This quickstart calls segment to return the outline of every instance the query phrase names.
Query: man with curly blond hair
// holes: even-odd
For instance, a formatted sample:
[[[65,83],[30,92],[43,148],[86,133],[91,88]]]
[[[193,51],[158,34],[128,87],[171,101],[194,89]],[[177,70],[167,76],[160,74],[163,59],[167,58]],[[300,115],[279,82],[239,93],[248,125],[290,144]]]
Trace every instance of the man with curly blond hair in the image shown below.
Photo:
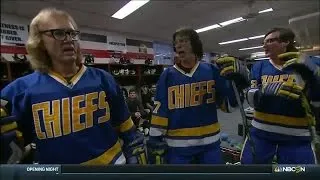
[[[122,92],[114,79],[109,73],[95,68],[85,66],[81,64],[82,58],[80,51],[79,40],[80,32],[74,20],[67,12],[52,8],[48,8],[40,11],[32,21],[30,25],[30,33],[26,46],[28,53],[31,57],[30,62],[32,67],[35,71],[31,74],[20,78],[11,83],[1,91],[1,114],[2,118],[0,122],[1,128],[1,162],[6,164],[10,160],[14,143],[23,146],[32,142],[36,144],[36,157],[38,162],[42,164],[73,164],[96,165],[133,163],[145,163],[143,144],[143,139],[136,133],[136,129],[130,117],[127,106],[122,96]],[[125,142],[122,148],[119,142],[119,137]],[[20,143],[23,138],[24,143]]]

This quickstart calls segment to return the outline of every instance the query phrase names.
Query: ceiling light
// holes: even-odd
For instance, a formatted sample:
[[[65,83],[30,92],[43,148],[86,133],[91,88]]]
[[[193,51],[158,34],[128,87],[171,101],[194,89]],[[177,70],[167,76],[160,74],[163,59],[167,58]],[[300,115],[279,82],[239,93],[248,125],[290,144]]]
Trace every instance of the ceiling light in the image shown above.
[[[244,41],[248,40],[248,38],[242,38],[244,39],[240,39],[228,41],[219,43],[219,45],[229,44],[232,43]]]
[[[198,33],[206,31],[217,28],[222,27],[220,25],[216,24],[202,28],[196,30],[197,34]]]
[[[260,35],[256,36],[254,36],[247,38],[251,40],[255,39],[262,38],[266,35]]]
[[[262,13],[270,12],[274,10],[271,8],[267,9],[264,10],[258,12],[261,14]]]
[[[264,51],[262,52],[257,52],[251,53],[251,57],[250,55],[251,59],[258,58],[266,57],[266,55]]]
[[[132,0],[129,2],[114,14],[112,16],[113,18],[122,19],[129,15],[144,5],[150,1],[148,0]]]
[[[268,60],[270,58],[265,57],[263,58],[258,58],[254,59],[255,61],[264,60]]]
[[[261,48],[264,46],[257,46],[253,47],[243,48],[239,49],[240,51],[243,50],[248,50]]]
[[[237,18],[230,20],[220,23],[219,24],[219,25],[224,26],[225,26],[236,23],[246,20],[244,18],[240,17],[238,18]]]

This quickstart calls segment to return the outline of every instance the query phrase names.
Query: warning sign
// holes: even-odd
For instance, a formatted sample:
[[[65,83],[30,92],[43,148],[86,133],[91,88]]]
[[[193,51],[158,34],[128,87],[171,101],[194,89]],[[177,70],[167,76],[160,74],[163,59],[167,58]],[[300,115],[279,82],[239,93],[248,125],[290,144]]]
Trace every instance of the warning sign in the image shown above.
[[[1,44],[25,44],[27,40],[28,34],[28,29],[27,25],[18,24],[14,23],[11,23],[3,21],[1,23]]]

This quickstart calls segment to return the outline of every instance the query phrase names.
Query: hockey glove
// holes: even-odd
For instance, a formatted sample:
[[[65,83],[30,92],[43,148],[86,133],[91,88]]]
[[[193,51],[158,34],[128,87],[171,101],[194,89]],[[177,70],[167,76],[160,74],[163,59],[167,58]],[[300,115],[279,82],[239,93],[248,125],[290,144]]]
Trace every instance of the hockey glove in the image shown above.
[[[241,90],[249,86],[249,73],[250,73],[246,66],[244,65],[238,60],[234,57],[228,56],[224,56],[226,57],[221,57],[216,60],[216,62],[220,70],[220,75],[226,78],[226,79],[234,81],[240,90]]]
[[[300,98],[301,94],[302,94],[303,88],[295,83],[289,82],[272,82],[274,83],[269,83],[265,86],[262,89],[262,94],[266,96],[279,96],[284,97],[290,99],[296,100]]]
[[[303,92],[303,88],[295,83],[289,82],[273,82],[259,88],[252,88],[247,91],[247,100],[250,106],[255,108],[260,106],[261,99],[263,98],[267,98],[272,96],[276,96],[281,97],[292,100],[298,100],[301,96]]]
[[[134,140],[134,141],[129,144],[124,146],[124,152],[127,160],[127,164],[147,164],[147,158],[145,149],[144,144],[144,135],[138,132],[137,132],[136,136]]]
[[[0,116],[1,114],[0,126],[1,132],[0,136],[1,146],[1,150],[0,154],[1,154],[0,160],[1,164],[16,164],[20,162],[23,157],[23,152],[24,150],[22,134],[17,128],[16,117],[10,115],[11,110],[9,102],[5,100],[1,99]]]
[[[278,56],[280,60],[285,61],[285,63],[283,67],[284,70],[291,70],[301,75],[301,76],[305,81],[314,82],[320,82],[320,66],[315,63],[316,59],[311,58],[311,57],[304,54],[302,54],[298,52],[286,52],[288,53],[281,54]]]
[[[150,164],[165,164],[166,162],[166,158],[167,144],[166,142],[161,139],[163,138],[157,137],[150,137],[148,141],[147,140],[148,158]]]

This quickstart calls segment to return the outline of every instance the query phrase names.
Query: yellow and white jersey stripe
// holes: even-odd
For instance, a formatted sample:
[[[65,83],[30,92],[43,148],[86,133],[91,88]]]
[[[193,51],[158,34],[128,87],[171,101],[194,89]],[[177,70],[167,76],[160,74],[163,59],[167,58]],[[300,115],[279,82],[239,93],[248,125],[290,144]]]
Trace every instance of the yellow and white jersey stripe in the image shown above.
[[[220,137],[219,133],[220,131],[220,127],[219,123],[213,123],[213,124],[200,127],[186,128],[176,129],[167,131],[166,141],[169,147],[186,147],[199,146],[211,144],[215,142],[219,141]]]
[[[293,136],[310,136],[310,133],[308,129],[308,124],[307,119],[304,118],[292,117],[281,115],[272,114],[256,111],[254,113],[254,119],[252,122],[252,126],[258,129],[270,132],[275,133]]]
[[[126,159],[123,153],[122,152],[120,142],[118,142],[120,141],[116,142],[114,146],[113,146],[109,149],[106,151],[101,155],[95,158],[82,163],[80,164],[83,165],[104,165],[111,164],[113,161],[113,164],[124,164],[126,163]]]

